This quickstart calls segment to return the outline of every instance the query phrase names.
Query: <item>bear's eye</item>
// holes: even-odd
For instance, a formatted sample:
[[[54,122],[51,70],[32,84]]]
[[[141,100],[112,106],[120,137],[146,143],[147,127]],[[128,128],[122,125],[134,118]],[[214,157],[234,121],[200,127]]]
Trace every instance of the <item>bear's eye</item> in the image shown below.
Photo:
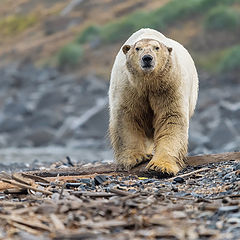
[[[137,51],[139,51],[141,49],[137,47],[136,50]]]
[[[159,47],[155,47],[156,50],[159,50]]]

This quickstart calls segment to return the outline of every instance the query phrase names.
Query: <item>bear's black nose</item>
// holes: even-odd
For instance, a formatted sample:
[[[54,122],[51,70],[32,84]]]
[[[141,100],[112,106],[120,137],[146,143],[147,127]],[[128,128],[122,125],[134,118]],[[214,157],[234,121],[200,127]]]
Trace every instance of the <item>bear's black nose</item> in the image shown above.
[[[150,64],[153,58],[151,55],[145,55],[142,57],[142,61],[147,64]]]

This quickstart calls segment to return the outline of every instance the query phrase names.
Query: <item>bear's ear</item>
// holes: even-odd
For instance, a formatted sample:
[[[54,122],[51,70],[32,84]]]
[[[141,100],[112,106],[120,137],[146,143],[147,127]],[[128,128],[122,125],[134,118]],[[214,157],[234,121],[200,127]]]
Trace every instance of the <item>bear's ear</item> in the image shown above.
[[[130,50],[131,46],[129,45],[124,45],[122,48],[123,53],[125,54]]]
[[[170,53],[171,53],[173,49],[170,47],[168,47],[169,54]]]

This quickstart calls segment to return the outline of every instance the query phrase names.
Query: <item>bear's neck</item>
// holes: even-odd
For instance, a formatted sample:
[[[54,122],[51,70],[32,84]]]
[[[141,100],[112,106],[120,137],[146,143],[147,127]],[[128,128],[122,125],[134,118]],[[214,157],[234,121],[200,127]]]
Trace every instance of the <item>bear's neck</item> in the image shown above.
[[[152,91],[150,92],[159,91],[165,91],[168,89],[175,89],[179,86],[179,82],[177,82],[175,81],[176,77],[175,76],[173,76],[177,74],[174,65],[172,57],[169,56],[169,57],[166,63],[162,69],[155,73],[154,72],[149,74],[150,75],[144,75],[142,80],[141,82],[143,83],[142,90],[145,91]]]

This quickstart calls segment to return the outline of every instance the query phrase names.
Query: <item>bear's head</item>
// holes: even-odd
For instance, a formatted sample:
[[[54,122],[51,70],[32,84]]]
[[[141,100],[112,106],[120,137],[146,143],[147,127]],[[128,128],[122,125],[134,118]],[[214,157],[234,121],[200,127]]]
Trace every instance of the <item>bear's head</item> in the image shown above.
[[[172,48],[168,47],[156,40],[152,39],[142,39],[131,46],[129,45],[124,45],[122,48],[123,53],[126,55],[126,61],[127,67],[130,73],[135,74],[141,75],[142,74],[147,74],[155,72],[159,72],[164,71],[164,69],[169,61],[169,58],[172,51]]]

